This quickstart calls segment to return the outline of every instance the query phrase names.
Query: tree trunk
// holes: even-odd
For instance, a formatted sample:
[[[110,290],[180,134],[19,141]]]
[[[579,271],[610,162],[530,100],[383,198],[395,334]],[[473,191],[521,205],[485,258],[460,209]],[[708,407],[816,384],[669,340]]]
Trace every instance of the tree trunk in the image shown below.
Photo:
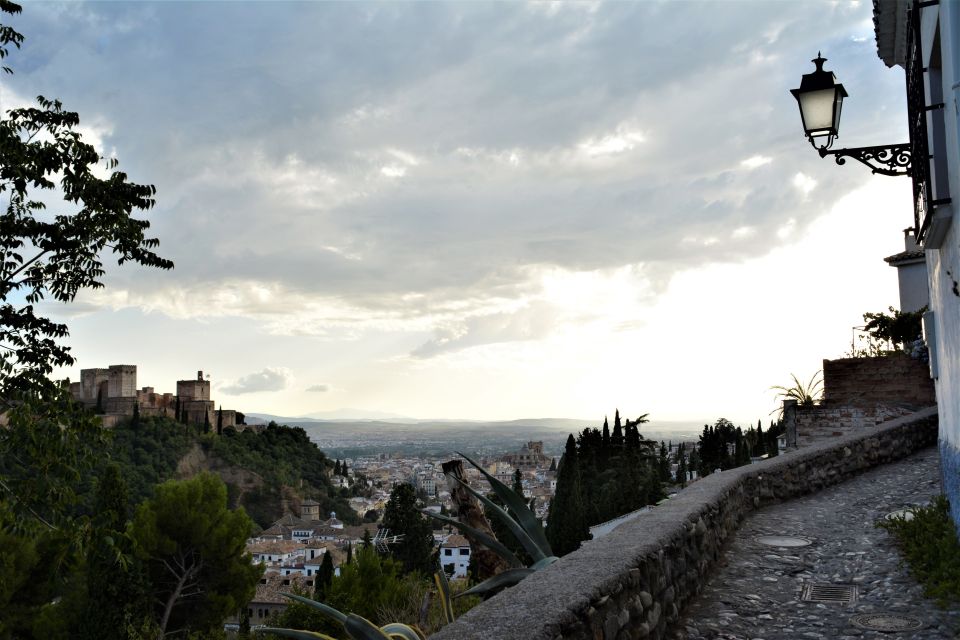
[[[446,477],[452,500],[457,510],[457,519],[462,523],[496,538],[479,501],[475,498],[453,478],[457,478],[466,482],[463,471],[463,465],[461,460],[452,460],[442,464],[442,469]],[[477,560],[478,578],[484,580],[500,573],[509,568],[509,563],[498,554],[477,541],[469,533],[463,533],[470,541],[474,556]]]

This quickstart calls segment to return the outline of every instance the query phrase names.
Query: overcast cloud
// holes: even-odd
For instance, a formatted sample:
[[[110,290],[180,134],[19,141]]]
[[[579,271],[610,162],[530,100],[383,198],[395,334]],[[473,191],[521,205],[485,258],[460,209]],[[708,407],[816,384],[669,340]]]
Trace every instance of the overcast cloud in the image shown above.
[[[636,295],[655,300],[678,273],[714,263],[739,263],[791,244],[843,195],[867,183],[868,171],[823,171],[824,162],[804,144],[795,103],[789,94],[820,48],[852,94],[844,106],[844,141],[903,131],[902,75],[878,72],[869,2],[382,3],[31,3],[14,23],[27,36],[23,51],[9,59],[17,74],[1,80],[4,106],[38,94],[58,97],[95,128],[103,150],[114,151],[133,180],[156,184],[158,205],[149,215],[162,254],[177,262],[173,273],[131,268],[109,269],[106,289],[82,296],[84,308],[132,309],[184,319],[246,318],[267,335],[355,341],[380,333],[401,336],[394,356],[422,360],[486,344],[540,340],[609,310],[577,307],[550,292],[552,278],[623,278]],[[271,380],[268,370],[238,379],[233,392]]]

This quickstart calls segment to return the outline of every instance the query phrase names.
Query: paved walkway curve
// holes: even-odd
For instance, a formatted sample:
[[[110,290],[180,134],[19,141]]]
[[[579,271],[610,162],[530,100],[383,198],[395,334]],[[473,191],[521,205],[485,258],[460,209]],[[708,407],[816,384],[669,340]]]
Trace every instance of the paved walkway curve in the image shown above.
[[[849,481],[815,494],[758,510],[747,518],[726,547],[723,557],[700,594],[684,611],[672,637],[678,640],[864,640],[873,638],[930,640],[960,638],[960,611],[943,610],[922,595],[922,590],[902,565],[890,535],[873,524],[893,510],[925,504],[940,491],[939,466],[936,448],[928,448],[902,460],[869,471]],[[917,631],[885,633],[857,628],[850,617],[868,613],[894,613],[920,619],[924,626]],[[857,586],[857,601],[851,604],[800,601],[803,586],[810,583]],[[803,537],[813,541],[810,546],[790,548],[761,545],[756,538],[770,535]]]

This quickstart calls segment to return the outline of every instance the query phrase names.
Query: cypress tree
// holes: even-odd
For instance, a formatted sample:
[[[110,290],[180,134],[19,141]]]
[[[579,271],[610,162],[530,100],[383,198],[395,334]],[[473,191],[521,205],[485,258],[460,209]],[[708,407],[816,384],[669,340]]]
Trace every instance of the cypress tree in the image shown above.
[[[678,448],[677,459],[677,469],[675,481],[678,485],[679,483],[681,487],[685,487],[687,478],[687,466],[685,452],[683,443],[681,443]]]
[[[347,461],[346,459],[342,462],[341,467],[341,475],[347,478],[348,474],[348,468]]]
[[[590,537],[581,500],[580,476],[577,449],[572,433],[568,437],[564,454],[559,466],[557,488],[550,506],[546,535],[554,553],[561,556],[578,548],[581,542]]]
[[[522,473],[519,468],[514,470],[512,490],[520,496],[523,497],[522,478]]]
[[[616,451],[622,449],[624,444],[624,439],[622,427],[618,410],[616,410],[614,427],[610,439],[610,446]]]
[[[554,472],[558,471],[557,470],[557,461],[555,457],[551,457],[551,464],[549,470],[549,471]]]
[[[315,591],[318,600],[320,601],[332,582],[335,572],[331,555],[330,553],[325,553],[319,569],[316,582]]]
[[[333,473],[334,476],[337,476],[341,475],[341,467],[339,459],[336,459],[336,460]]]
[[[347,551],[345,564],[351,564],[353,555],[352,550],[352,542],[348,542],[348,546]]]
[[[203,433],[210,433],[211,426],[209,417],[209,413],[205,411],[204,418]]]
[[[139,426],[140,422],[140,418],[139,403],[135,402],[133,410],[133,414],[131,423],[134,427]]]
[[[222,435],[223,426],[222,411],[222,404],[218,410],[217,417],[217,423],[216,430],[218,435]]]

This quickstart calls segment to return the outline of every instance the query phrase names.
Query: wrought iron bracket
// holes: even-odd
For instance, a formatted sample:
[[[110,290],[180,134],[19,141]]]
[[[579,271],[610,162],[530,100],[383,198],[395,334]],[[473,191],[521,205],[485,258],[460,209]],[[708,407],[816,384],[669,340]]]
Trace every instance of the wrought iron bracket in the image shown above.
[[[890,176],[912,176],[912,151],[909,143],[895,145],[879,146],[832,150],[826,147],[815,147],[821,157],[834,156],[837,165],[844,165],[848,156],[871,168],[872,173]]]

